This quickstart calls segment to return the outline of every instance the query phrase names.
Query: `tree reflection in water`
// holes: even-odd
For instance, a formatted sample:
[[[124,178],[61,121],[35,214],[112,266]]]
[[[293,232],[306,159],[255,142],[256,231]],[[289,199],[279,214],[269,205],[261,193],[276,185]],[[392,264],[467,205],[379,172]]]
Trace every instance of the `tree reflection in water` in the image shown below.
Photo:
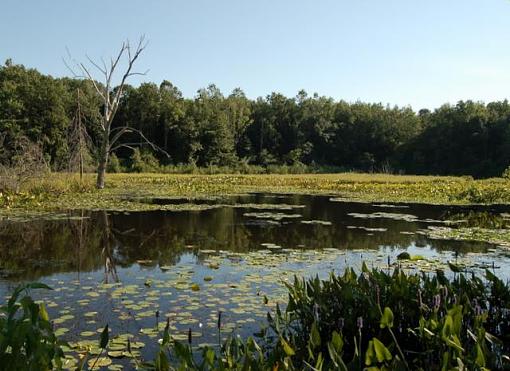
[[[254,210],[246,208],[223,207],[201,211],[166,212],[162,211],[123,213],[119,212],[93,211],[69,212],[57,219],[37,220],[28,222],[0,221],[0,273],[10,281],[25,280],[34,280],[54,273],[77,272],[79,279],[81,273],[104,270],[104,282],[119,282],[119,268],[128,268],[140,260],[145,260],[150,265],[173,265],[190,254],[201,264],[202,255],[196,253],[201,249],[225,250],[242,253],[262,248],[264,243],[273,243],[286,248],[303,248],[307,249],[326,248],[378,250],[382,246],[397,250],[413,246],[427,246],[436,250],[454,250],[460,253],[485,251],[487,245],[478,243],[430,240],[414,232],[429,225],[413,221],[382,219],[358,219],[350,217],[349,213],[369,213],[380,212],[382,208],[367,204],[330,202],[327,197],[293,196],[281,198],[256,199],[256,201],[304,205],[304,208],[276,212],[300,213],[303,217],[275,224],[243,215]],[[407,209],[399,211],[424,219],[428,218],[439,219],[445,215],[445,207],[419,205],[411,205]],[[300,220],[314,220],[331,221],[331,225],[302,224]],[[381,229],[372,232],[365,228]]]

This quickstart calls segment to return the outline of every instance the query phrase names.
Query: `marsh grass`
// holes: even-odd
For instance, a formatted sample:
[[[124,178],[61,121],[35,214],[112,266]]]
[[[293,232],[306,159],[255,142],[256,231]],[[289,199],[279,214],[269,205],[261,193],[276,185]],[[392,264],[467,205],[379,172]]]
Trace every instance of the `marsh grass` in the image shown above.
[[[137,197],[184,197],[192,199],[199,197],[223,196],[253,192],[328,195],[351,201],[372,202],[409,202],[439,204],[510,203],[510,181],[502,178],[475,180],[469,177],[409,176],[386,174],[347,173],[331,174],[216,174],[212,175],[198,174],[172,174],[150,173],[108,174],[105,190],[98,191],[94,187],[94,174],[85,174],[82,181],[77,174],[61,173],[53,173],[28,181],[18,194],[36,198],[35,206],[43,210],[74,209],[148,210],[159,206],[135,201]],[[33,207],[34,202],[26,202],[27,198],[11,194],[8,205],[11,209]],[[4,207],[6,202],[0,202]]]

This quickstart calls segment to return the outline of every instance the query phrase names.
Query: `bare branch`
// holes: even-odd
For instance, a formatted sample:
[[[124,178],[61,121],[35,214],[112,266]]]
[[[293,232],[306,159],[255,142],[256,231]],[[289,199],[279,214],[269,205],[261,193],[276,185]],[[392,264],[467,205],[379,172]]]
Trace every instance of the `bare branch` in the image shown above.
[[[111,146],[110,153],[113,152],[119,148],[128,146],[139,145],[144,143],[149,145],[153,150],[158,151],[162,153],[169,158],[170,156],[167,152],[149,140],[143,133],[143,132],[137,129],[125,126],[125,131],[119,131],[114,138],[116,142],[124,133],[131,132],[137,133],[145,142],[139,143],[125,143],[115,146]],[[114,144],[113,139],[112,140],[112,145]]]
[[[62,57],[62,60],[65,66],[71,73],[74,78],[83,78],[86,77],[82,75],[78,75],[69,65],[65,59],[65,58]]]
[[[94,87],[96,91],[101,97],[103,100],[107,100],[105,96],[97,84],[95,80],[90,73],[83,63],[80,63],[80,66],[87,76],[88,79],[92,82]]]
[[[138,145],[138,143],[133,143],[135,144],[121,144],[111,149],[111,152],[113,152],[119,149],[124,147],[130,149],[134,151],[137,147],[132,147]]]
[[[131,128],[127,126],[123,126],[125,127],[120,127],[120,130],[116,133],[110,141],[110,146],[113,146],[120,138],[123,134],[130,132],[132,132]],[[114,129],[119,129],[119,127],[117,128]],[[114,130],[110,131],[112,133],[113,131]]]
[[[106,72],[107,68],[106,63],[103,57],[101,57],[101,61],[103,66],[103,68]]]
[[[86,78],[86,76],[77,74],[75,70],[72,68],[64,57],[62,57],[62,60],[67,69],[70,71],[74,78]],[[68,47],[67,46],[65,47],[68,60],[74,63],[74,65],[81,69],[78,62],[72,58],[72,56]]]
[[[106,69],[103,69],[96,63],[87,55],[86,57],[91,64],[95,67],[101,72],[102,72],[105,77],[107,77],[107,73]]]
[[[147,74],[149,71],[149,69],[144,72],[133,72],[127,75],[127,77],[138,75],[143,76],[147,75]]]

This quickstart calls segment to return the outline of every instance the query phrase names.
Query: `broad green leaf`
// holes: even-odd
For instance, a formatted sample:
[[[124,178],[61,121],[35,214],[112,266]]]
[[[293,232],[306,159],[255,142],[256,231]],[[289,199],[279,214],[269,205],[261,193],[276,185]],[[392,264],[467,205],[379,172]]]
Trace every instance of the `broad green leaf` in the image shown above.
[[[333,346],[336,352],[339,353],[342,351],[344,344],[344,342],[341,336],[338,332],[334,331],[333,331],[331,343]]]
[[[452,315],[447,315],[445,318],[443,326],[441,333],[443,339],[446,340],[452,334],[453,324],[453,318],[450,316]]]
[[[394,317],[393,313],[389,307],[385,307],[381,318],[380,325],[381,328],[392,328],[393,326]]]
[[[39,305],[39,311],[41,319],[45,321],[49,321],[49,316],[47,312],[44,304],[42,303],[40,304]]]
[[[51,290],[53,289],[49,286],[43,283],[35,282],[25,285],[29,289],[44,289]]]
[[[280,341],[285,352],[287,356],[291,356],[295,355],[295,351],[294,350],[283,337],[280,337]]]
[[[374,337],[373,340],[373,344],[376,356],[378,362],[381,363],[385,361],[389,361],[392,359],[392,355],[382,342],[378,340],[378,339]]]
[[[317,323],[315,322],[314,322],[311,327],[310,340],[312,347],[315,348],[319,347],[321,344],[321,337],[319,331],[317,327]]]
[[[370,340],[366,351],[365,354],[365,365],[368,366],[369,366],[376,362],[376,357],[373,342],[373,340]]]

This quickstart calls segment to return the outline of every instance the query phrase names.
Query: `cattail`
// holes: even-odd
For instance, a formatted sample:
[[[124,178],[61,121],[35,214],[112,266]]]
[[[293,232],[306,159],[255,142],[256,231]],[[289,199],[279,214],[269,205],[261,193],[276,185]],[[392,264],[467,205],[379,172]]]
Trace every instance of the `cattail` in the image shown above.
[[[189,328],[188,333],[188,342],[191,347],[192,341],[192,332],[191,328]]]

